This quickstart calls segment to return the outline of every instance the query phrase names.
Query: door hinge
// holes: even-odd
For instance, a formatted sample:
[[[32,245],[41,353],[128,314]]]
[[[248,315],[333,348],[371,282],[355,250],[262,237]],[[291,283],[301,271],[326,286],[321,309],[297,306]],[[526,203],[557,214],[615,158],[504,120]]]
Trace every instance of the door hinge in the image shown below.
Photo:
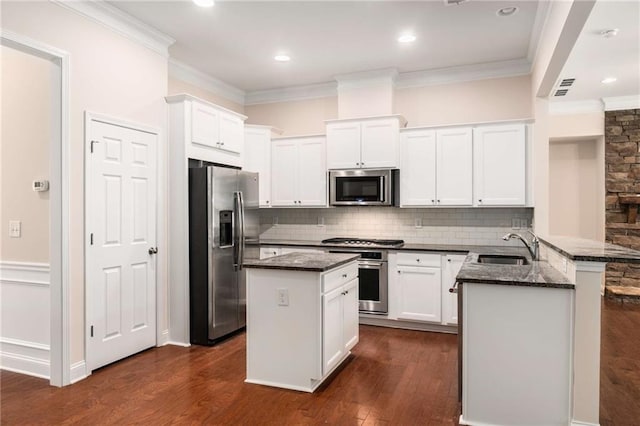
[[[94,236],[92,232],[90,235],[90,245],[93,245],[94,240]]]
[[[93,324],[90,328],[90,337],[93,337],[94,335],[94,328]]]
[[[93,153],[94,151],[94,144],[99,143],[99,141],[92,140],[90,143],[90,152]]]

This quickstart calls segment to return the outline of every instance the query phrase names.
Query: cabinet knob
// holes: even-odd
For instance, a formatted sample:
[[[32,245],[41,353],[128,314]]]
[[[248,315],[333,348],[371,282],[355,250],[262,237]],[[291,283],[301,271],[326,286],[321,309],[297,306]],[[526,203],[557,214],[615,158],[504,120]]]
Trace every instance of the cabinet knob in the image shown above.
[[[348,289],[345,293],[345,295],[349,293]]]
[[[478,202],[481,203],[482,203],[482,199],[479,199]]]
[[[401,271],[399,270],[396,271],[398,272],[396,273],[401,274]]]
[[[266,204],[269,204],[269,200],[266,200]]]
[[[359,166],[361,164],[358,162],[357,161],[356,166]]]
[[[440,203],[440,200],[438,198],[437,203]]]
[[[417,257],[416,262],[420,263],[421,260],[418,258]]]
[[[346,278],[347,276],[347,274],[342,274],[342,278]]]
[[[360,163],[361,166],[364,166],[366,164],[364,163]]]
[[[447,262],[451,262],[451,259],[447,259]]]
[[[435,200],[433,199],[431,201],[433,205],[435,202]]]
[[[221,145],[223,146],[226,144],[223,142],[221,142]]]

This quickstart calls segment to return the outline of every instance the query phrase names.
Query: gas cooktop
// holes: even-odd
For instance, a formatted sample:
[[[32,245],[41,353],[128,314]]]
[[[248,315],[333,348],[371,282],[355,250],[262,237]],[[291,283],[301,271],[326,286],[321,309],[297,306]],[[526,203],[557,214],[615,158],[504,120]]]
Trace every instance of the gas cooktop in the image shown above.
[[[355,246],[359,247],[364,246],[380,246],[399,247],[404,244],[404,240],[396,240],[374,239],[352,238],[331,238],[329,239],[322,240],[322,244],[332,244],[348,246]]]

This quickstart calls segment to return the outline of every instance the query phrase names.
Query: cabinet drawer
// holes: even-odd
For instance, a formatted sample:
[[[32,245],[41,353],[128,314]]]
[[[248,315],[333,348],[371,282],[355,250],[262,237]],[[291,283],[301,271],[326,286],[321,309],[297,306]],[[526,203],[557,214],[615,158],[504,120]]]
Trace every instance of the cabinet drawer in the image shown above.
[[[322,292],[325,293],[330,291],[358,277],[358,267],[357,263],[352,263],[354,264],[347,265],[332,271],[328,273],[323,276],[323,284]]]
[[[434,267],[441,268],[441,254],[431,254],[415,252],[416,253],[402,252],[397,254],[397,265],[413,266]]]

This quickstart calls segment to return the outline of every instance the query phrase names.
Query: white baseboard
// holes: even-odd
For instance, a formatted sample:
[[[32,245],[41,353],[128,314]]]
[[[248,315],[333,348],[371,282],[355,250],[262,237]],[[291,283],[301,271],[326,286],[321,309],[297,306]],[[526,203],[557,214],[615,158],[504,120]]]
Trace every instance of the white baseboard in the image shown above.
[[[169,331],[167,328],[160,333],[157,344],[158,347],[166,345],[169,343]]]
[[[168,340],[165,344],[167,345],[171,345],[183,347],[189,347],[192,345],[189,343],[177,342]]]
[[[600,424],[598,423],[593,423],[585,422],[574,420],[572,420],[570,424],[570,426],[600,426]]]
[[[71,365],[70,374],[70,385],[86,378],[87,378],[90,373],[91,372],[87,372],[87,369],[85,360],[82,360]]]
[[[50,379],[50,349],[48,345],[8,338],[0,338],[0,369],[28,375],[45,379]]]

